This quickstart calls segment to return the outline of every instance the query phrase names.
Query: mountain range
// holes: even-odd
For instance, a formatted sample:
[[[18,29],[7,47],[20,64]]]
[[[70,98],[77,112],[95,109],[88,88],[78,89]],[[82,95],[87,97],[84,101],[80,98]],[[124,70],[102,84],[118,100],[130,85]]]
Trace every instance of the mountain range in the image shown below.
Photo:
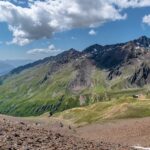
[[[95,44],[86,48],[81,52],[74,49],[73,48],[60,54],[43,59],[14,69],[7,74],[0,77],[0,113],[18,116],[23,116],[38,115],[49,111],[53,113],[80,106],[85,106],[100,101],[109,101],[114,98],[116,98],[123,94],[126,95],[132,95],[142,93],[149,96],[150,75],[150,38],[143,36],[139,38],[128,42],[110,45],[104,45]]]
[[[0,75],[3,75],[8,73],[15,68],[29,63],[33,61],[29,60],[0,60]]]
[[[10,71],[14,68],[13,66],[9,64],[2,61],[0,61],[0,75],[2,75],[9,72]]]

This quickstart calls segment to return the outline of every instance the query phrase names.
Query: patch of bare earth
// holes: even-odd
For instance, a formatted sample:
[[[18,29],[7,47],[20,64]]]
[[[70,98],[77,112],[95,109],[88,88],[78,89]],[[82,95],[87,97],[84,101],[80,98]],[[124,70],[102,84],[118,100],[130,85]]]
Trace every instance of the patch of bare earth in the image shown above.
[[[79,136],[89,140],[101,141],[113,143],[117,144],[118,143],[120,144],[133,146],[134,145],[139,145],[145,147],[150,147],[150,117],[146,118],[138,119],[129,119],[114,121],[104,123],[94,124],[93,124],[78,128],[77,133],[78,131]]]
[[[51,125],[50,127],[31,122],[23,121],[17,118],[15,118],[4,116],[0,116],[0,150],[128,150],[133,149],[127,146],[123,146],[119,144],[111,144],[107,142],[95,142],[71,135],[64,134],[53,130],[51,130]],[[88,134],[86,135],[86,139],[87,137],[92,135]],[[88,129],[84,128],[83,130],[84,132]],[[63,123],[61,127],[62,129],[63,127]],[[84,135],[86,134],[82,134],[82,136]],[[96,131],[95,128],[94,131]]]

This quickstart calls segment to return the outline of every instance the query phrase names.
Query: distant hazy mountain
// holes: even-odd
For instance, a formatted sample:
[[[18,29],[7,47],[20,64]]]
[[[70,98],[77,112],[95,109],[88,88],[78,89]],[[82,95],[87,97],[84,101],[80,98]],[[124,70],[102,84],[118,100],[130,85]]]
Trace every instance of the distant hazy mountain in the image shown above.
[[[48,57],[42,60],[37,61],[14,69],[8,74],[0,78],[0,113],[25,116],[30,115],[38,115],[50,110],[53,112],[60,111],[74,107],[83,105],[87,105],[102,100],[100,101],[108,100],[114,96],[125,94],[135,94],[142,91],[146,89],[147,94],[149,93],[150,81],[150,39],[144,36],[143,36],[135,40],[124,43],[104,46],[96,44],[91,46],[80,52],[76,50],[71,49],[60,54],[56,56]],[[63,99],[60,98],[64,95]]]
[[[0,60],[0,75],[3,75],[7,73],[13,69],[15,68],[29,63],[33,61],[29,60],[2,60],[4,61]]]
[[[10,64],[15,67],[17,67],[30,63],[34,61],[32,60],[21,60],[17,59],[19,60],[4,60],[5,63]]]
[[[15,67],[5,62],[1,61],[0,62],[0,75],[7,73]]]

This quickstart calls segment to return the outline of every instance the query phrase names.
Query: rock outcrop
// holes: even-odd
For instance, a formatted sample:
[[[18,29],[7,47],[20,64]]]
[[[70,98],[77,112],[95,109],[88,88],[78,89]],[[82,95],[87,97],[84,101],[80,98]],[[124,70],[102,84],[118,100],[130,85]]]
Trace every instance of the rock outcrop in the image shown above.
[[[145,85],[150,84],[150,63],[144,63],[140,66],[141,67],[137,69],[137,70],[134,74],[130,79],[131,84],[141,86],[141,87]]]

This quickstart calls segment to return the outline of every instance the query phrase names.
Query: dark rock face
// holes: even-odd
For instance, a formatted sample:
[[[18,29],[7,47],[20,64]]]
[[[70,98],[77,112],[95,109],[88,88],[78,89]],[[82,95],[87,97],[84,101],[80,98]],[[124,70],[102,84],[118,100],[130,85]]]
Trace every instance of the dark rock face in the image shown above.
[[[141,36],[140,38],[133,41],[135,43],[140,46],[145,47],[149,47],[150,45],[150,38],[149,38],[145,36]]]
[[[98,66],[97,67],[101,68],[108,69],[115,67],[121,63],[122,62],[123,62],[126,56],[126,51],[122,50],[122,46],[125,44],[121,44],[109,45],[103,46],[95,44],[95,45],[89,47],[83,51],[83,52],[88,54],[89,58],[90,58],[96,62],[94,63]]]
[[[131,84],[135,84],[139,86],[143,86],[150,83],[150,64],[148,63],[143,63],[140,68],[136,71],[132,77],[130,78]]]
[[[86,87],[90,87],[92,82],[91,81],[91,74],[92,66],[91,62],[87,59],[87,60],[80,61],[82,62],[78,64],[73,64],[76,66],[74,66],[77,71],[76,77],[75,77],[73,81],[71,81],[69,85],[69,89],[73,90],[74,91],[79,91]]]
[[[108,79],[111,80],[115,77],[120,76],[121,76],[122,72],[119,70],[119,66],[118,68],[114,68],[113,71],[112,69],[108,75]]]
[[[97,66],[101,68],[108,69],[113,69],[125,63],[127,63],[131,60],[133,59],[137,59],[141,57],[142,56],[146,57],[144,56],[149,52],[150,46],[150,39],[144,36],[143,36],[138,39],[125,43],[110,45],[103,46],[96,44],[91,46],[87,48],[83,51],[84,53],[88,54],[89,58],[93,59],[96,63]]]

